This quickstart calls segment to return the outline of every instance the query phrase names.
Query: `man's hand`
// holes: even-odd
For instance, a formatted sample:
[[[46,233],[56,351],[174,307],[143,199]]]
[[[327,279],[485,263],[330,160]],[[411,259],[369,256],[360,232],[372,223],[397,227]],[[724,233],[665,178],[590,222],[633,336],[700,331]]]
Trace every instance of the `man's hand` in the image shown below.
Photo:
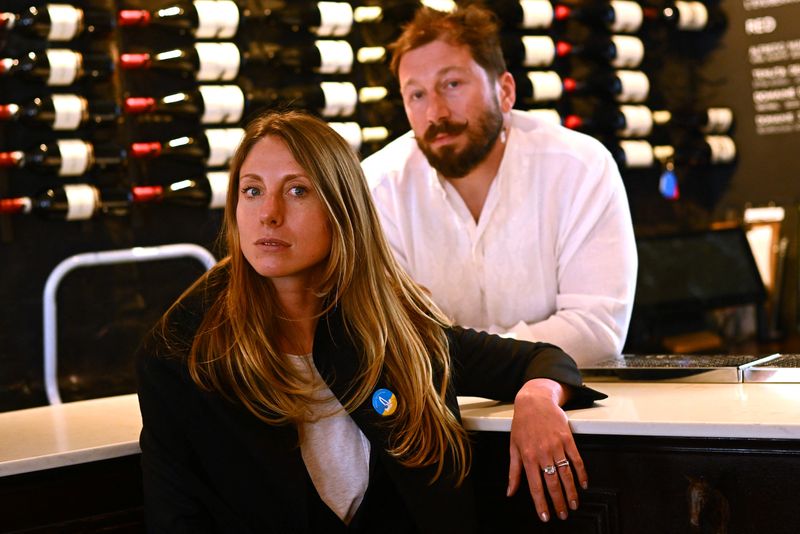
[[[545,494],[545,488],[549,495],[559,518],[566,519],[568,513],[567,508],[574,510],[578,508],[578,496],[574,474],[583,489],[588,488],[588,477],[574,441],[566,415],[560,407],[567,399],[567,392],[561,384],[549,379],[540,378],[528,381],[520,390],[515,399],[510,441],[510,460],[508,496],[514,495],[519,485],[523,465],[524,466],[531,494],[538,514],[542,521],[549,521],[550,513]]]

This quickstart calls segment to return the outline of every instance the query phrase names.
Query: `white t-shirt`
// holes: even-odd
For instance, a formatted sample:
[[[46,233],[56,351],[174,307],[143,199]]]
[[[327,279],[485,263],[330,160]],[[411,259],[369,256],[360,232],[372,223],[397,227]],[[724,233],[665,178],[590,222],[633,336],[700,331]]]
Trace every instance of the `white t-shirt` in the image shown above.
[[[626,193],[617,167],[609,152],[594,138],[534,118],[525,112],[513,111],[505,154],[477,223],[456,190],[432,169],[409,132],[362,162],[385,233],[398,261],[417,282],[431,291],[434,300],[457,324],[534,341],[552,342],[574,357],[580,365],[618,355],[624,343],[632,307],[637,271],[637,255]]]
[[[363,500],[369,481],[370,442],[356,424],[321,378],[310,354],[304,356],[288,355],[299,369],[315,384],[315,398],[324,402],[309,405],[309,418],[298,429],[301,445],[301,454],[311,479],[321,499],[344,523],[349,524]]]

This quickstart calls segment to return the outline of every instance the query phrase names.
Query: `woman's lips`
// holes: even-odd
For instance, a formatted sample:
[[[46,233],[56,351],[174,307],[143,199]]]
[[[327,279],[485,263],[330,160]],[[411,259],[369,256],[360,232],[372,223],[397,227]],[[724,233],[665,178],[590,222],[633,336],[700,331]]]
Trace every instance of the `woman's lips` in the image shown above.
[[[256,245],[264,247],[275,247],[273,248],[289,247],[290,245],[289,243],[279,239],[273,238],[263,238],[256,241]]]

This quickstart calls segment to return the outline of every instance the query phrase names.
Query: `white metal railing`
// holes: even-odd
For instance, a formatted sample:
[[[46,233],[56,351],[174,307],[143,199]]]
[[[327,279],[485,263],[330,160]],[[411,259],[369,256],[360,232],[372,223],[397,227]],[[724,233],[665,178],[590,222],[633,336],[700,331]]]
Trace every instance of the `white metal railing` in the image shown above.
[[[206,249],[196,244],[182,243],[148,247],[135,247],[128,249],[83,253],[71,256],[59,263],[49,275],[45,286],[43,298],[44,352],[44,377],[45,389],[49,403],[54,405],[62,403],[59,391],[57,372],[57,307],[56,298],[57,290],[62,280],[69,272],[82,267],[172,259],[186,257],[197,259],[208,270],[216,264],[216,258]]]

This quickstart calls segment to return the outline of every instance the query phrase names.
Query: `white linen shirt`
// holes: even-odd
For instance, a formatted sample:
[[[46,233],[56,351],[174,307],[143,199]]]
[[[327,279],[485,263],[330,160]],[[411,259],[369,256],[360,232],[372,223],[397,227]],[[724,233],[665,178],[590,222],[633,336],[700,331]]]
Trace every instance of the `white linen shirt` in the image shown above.
[[[592,137],[538,120],[525,112],[513,111],[503,161],[489,191],[477,224],[454,186],[439,177],[419,149],[410,131],[362,162],[385,234],[399,262],[417,282],[429,290],[434,300],[456,324],[528,340],[549,342],[561,347],[581,365],[619,355],[627,333],[636,282],[637,256],[627,196],[617,167],[609,152]]]

